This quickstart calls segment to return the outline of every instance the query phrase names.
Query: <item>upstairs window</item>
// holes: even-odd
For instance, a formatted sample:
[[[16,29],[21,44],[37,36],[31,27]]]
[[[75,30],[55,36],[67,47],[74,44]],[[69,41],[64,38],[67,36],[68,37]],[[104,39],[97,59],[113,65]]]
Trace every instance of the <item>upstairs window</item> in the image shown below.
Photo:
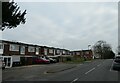
[[[47,50],[48,49],[44,48],[44,55],[47,55]]]
[[[77,52],[76,55],[80,55],[80,52]]]
[[[3,49],[3,46],[1,42],[0,45],[0,49]]]
[[[60,50],[57,50],[57,54],[61,53],[60,52]]]
[[[49,49],[49,53],[53,53],[53,49]]]
[[[89,54],[89,51],[87,51],[86,54]]]
[[[39,48],[37,46],[36,51],[37,56],[39,53]]]
[[[66,53],[63,49],[63,54],[65,54]]]
[[[28,47],[28,52],[35,52],[35,48],[31,46]]]
[[[20,51],[21,54],[25,54],[25,46],[21,46]]]
[[[10,51],[19,51],[19,45],[14,44],[10,44]]]

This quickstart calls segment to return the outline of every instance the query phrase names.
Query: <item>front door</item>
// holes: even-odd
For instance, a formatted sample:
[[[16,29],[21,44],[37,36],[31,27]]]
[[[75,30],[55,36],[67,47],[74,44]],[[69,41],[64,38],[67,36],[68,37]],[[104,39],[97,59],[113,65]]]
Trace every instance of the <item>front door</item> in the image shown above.
[[[12,67],[12,57],[3,57],[5,64],[5,68],[8,68]]]

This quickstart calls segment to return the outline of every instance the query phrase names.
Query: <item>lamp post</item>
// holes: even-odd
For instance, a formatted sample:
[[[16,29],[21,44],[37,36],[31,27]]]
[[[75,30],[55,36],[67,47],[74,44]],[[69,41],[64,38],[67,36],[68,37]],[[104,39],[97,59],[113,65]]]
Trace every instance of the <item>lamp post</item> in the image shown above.
[[[92,45],[88,45],[88,49],[89,51],[89,47]]]

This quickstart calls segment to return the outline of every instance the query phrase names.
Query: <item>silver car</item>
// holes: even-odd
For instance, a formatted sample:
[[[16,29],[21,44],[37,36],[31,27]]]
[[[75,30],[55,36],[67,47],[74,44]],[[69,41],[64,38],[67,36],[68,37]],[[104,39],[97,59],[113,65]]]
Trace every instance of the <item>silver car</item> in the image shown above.
[[[113,63],[113,70],[117,70],[120,71],[120,55],[117,56],[116,55]]]

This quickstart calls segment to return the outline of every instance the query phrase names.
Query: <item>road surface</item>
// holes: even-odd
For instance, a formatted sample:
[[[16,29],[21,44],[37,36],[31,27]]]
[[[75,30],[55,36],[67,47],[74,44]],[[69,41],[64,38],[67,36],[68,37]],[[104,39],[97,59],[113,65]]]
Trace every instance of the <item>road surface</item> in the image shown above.
[[[74,83],[80,81],[120,81],[120,73],[117,71],[112,70],[112,66],[113,60],[111,59],[108,59],[104,60],[99,60],[87,61],[83,63],[79,64],[76,64],[76,67],[63,71],[54,73],[47,73],[46,71],[52,67],[52,68],[56,68],[56,66],[60,66],[64,65],[65,67],[65,64],[58,64],[60,63],[55,64],[51,64],[35,66],[23,67],[7,69],[3,70],[3,82],[6,81],[69,81],[70,83]]]

